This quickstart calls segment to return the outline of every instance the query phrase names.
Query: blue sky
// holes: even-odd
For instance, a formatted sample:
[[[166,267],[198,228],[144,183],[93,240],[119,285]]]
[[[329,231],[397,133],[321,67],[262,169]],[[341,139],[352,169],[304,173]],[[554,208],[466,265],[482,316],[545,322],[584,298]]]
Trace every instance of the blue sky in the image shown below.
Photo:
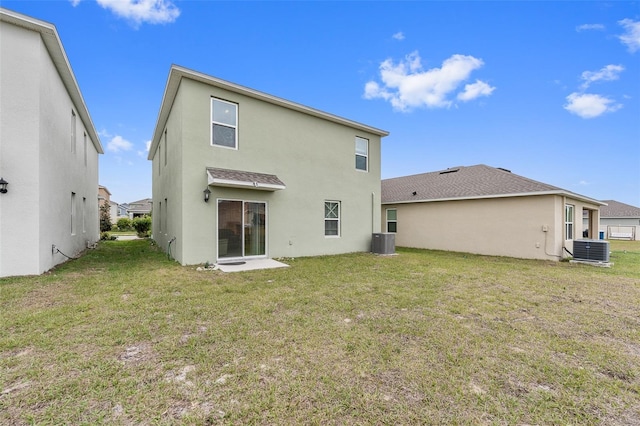
[[[387,178],[483,163],[597,199],[613,199],[640,207],[640,2],[595,2],[221,2],[164,0],[1,1],[3,7],[55,24],[106,152],[100,159],[100,183],[111,191],[113,200],[121,203],[151,197],[151,165],[146,156],[171,63],[389,131],[390,135],[383,139],[382,178]]]

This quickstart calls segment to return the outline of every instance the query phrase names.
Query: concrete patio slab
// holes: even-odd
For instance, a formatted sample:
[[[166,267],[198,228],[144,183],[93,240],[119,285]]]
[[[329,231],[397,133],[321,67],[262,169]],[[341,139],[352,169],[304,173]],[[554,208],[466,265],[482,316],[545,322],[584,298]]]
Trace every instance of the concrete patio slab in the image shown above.
[[[288,267],[290,266],[272,259],[252,259],[248,260],[239,262],[233,262],[233,261],[217,263],[216,267],[223,272],[240,272],[252,270],[268,269]]]

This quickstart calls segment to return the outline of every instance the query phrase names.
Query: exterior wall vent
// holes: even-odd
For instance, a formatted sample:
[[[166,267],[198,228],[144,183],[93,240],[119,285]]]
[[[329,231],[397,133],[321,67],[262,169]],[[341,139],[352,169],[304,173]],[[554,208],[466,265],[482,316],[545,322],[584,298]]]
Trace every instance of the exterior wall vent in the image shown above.
[[[376,254],[384,254],[389,255],[395,253],[395,234],[391,233],[374,233],[372,236],[372,252]]]
[[[575,260],[581,260],[603,262],[609,262],[609,256],[610,252],[609,247],[609,242],[601,240],[581,239],[583,240],[575,240],[573,246],[573,255]]]

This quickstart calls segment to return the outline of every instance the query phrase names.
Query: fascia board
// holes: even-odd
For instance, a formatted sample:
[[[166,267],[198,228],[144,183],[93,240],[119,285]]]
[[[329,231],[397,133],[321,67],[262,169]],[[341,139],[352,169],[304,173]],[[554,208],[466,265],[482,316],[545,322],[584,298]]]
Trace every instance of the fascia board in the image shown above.
[[[606,203],[573,193],[566,191],[541,191],[539,192],[508,194],[503,194],[480,196],[457,197],[433,199],[408,200],[391,202],[382,202],[381,205],[403,204],[424,203],[437,202],[454,201],[471,200],[490,199],[503,198],[522,197],[535,196],[554,195],[565,196],[568,198],[586,202],[600,206],[606,205]]]
[[[256,182],[242,181],[221,179],[213,178],[209,177],[208,181],[208,185],[213,186],[225,187],[242,188],[246,188],[269,191],[274,191],[286,189],[286,186],[280,185],[269,184]]]

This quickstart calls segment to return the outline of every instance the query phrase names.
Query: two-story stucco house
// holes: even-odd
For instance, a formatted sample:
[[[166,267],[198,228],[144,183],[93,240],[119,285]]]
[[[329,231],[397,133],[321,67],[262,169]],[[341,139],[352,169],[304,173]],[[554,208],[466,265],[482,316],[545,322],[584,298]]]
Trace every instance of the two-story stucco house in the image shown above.
[[[385,232],[395,233],[395,243],[399,246],[465,252],[488,255],[550,260],[559,260],[572,255],[574,240],[583,238],[583,227],[598,229],[600,207],[605,204],[594,199],[512,173],[508,170],[484,165],[454,167],[445,170],[382,180],[382,218]],[[583,226],[583,210],[587,220]],[[590,239],[598,235],[588,235]]]
[[[166,250],[170,245],[171,253],[182,265],[266,257],[295,257],[371,250],[372,234],[380,230],[380,141],[388,132],[178,66],[173,66],[170,71],[149,154],[153,164],[153,239]]]
[[[0,8],[0,175],[8,184],[6,193],[0,193],[0,276],[39,274],[68,259],[59,252],[74,256],[99,239],[98,206],[98,156],[103,150],[58,34],[54,25],[20,14]]]

